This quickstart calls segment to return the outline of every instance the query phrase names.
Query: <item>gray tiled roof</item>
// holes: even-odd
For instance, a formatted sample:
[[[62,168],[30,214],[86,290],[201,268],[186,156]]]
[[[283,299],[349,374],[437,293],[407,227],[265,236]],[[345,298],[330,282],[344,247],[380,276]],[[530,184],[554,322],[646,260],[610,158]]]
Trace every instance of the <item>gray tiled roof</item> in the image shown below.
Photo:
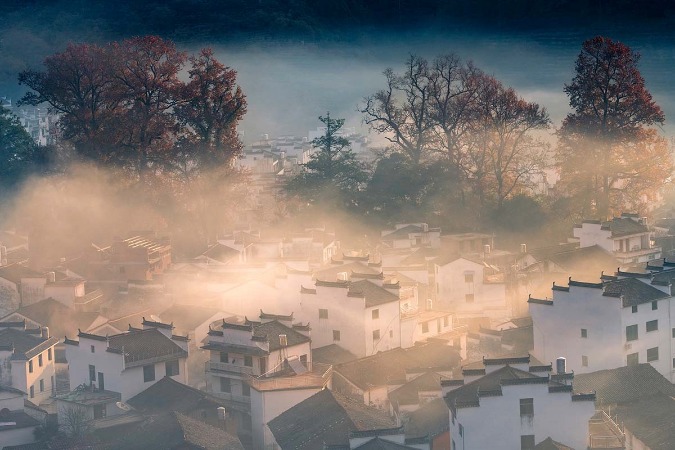
[[[570,447],[555,441],[549,437],[535,446],[533,450],[575,450]]]
[[[336,344],[331,344],[329,345],[312,349],[312,360],[315,362],[324,363],[334,365],[340,364],[356,360],[357,356]]]
[[[602,223],[602,228],[610,229],[612,238],[648,232],[649,230],[646,226],[630,218],[612,218],[614,219]]]
[[[407,437],[431,436],[432,438],[447,431],[449,427],[449,410],[443,398],[439,398],[429,402],[409,415],[408,421],[405,425],[405,433]]]
[[[604,289],[604,295],[609,295],[623,298],[623,307],[627,307],[641,304],[669,297],[669,295],[660,290],[637,279],[633,278],[624,278],[614,281],[610,281],[605,284]]]
[[[366,307],[371,307],[383,304],[400,301],[399,297],[395,295],[383,288],[375,284],[368,280],[363,280],[350,283],[349,294],[363,294],[365,297]]]
[[[125,362],[128,364],[138,361],[161,357],[171,358],[187,357],[187,352],[178,345],[155,328],[151,328],[143,330],[135,330],[120,334],[108,337],[109,349],[120,351],[124,351]]]
[[[15,328],[5,328],[0,330],[0,347],[14,347],[14,352],[13,359],[29,359],[51,347],[58,343],[58,339],[54,338],[44,339],[38,334],[27,333],[26,331]]]
[[[266,336],[269,341],[269,350],[272,351],[278,350],[281,348],[279,336],[285,334],[287,338],[287,346],[289,347],[309,342],[311,339],[295,330],[286,326],[278,321],[275,320],[263,323],[254,327],[254,336]]]
[[[127,402],[136,409],[142,412],[152,412],[157,413],[171,411],[187,412],[207,408],[216,408],[220,406],[225,406],[222,400],[209,394],[174,380],[170,377],[166,376],[142,392],[129,399]]]
[[[484,392],[501,391],[501,386],[503,381],[523,379],[537,379],[542,378],[533,374],[507,365],[499,369],[447,393],[445,397],[446,404],[453,408],[455,404],[464,403],[478,402],[479,398],[479,392]]]
[[[413,405],[419,403],[419,391],[425,392],[434,391],[441,392],[440,375],[433,372],[426,372],[399,387],[388,394],[391,403],[395,405]]]
[[[75,333],[78,329],[87,330],[100,315],[96,312],[82,312],[76,311],[60,302],[52,298],[48,298],[20,308],[11,314],[19,314],[28,319],[43,326],[48,326],[50,330],[50,334],[59,338],[69,334]]]
[[[45,278],[47,277],[43,274],[21,265],[15,264],[8,266],[0,267],[0,277],[9,281],[16,284],[20,282],[22,278]]]
[[[348,444],[348,436],[350,431],[359,431],[389,428],[395,425],[392,419],[383,412],[374,408],[366,406],[358,401],[350,399],[327,389],[324,389],[289,409],[268,423],[277,443],[282,449],[307,450],[323,450],[324,444],[329,445]]]
[[[662,395],[653,395],[633,402],[616,406],[612,410],[612,414],[616,414],[619,420],[628,431],[652,450],[672,450],[675,442],[675,400],[672,396]]]
[[[596,391],[596,396],[599,401],[606,404],[627,403],[655,395],[662,395],[675,397],[675,386],[671,383],[649,364],[645,363],[636,365],[575,375],[574,382],[575,391],[585,392]]]

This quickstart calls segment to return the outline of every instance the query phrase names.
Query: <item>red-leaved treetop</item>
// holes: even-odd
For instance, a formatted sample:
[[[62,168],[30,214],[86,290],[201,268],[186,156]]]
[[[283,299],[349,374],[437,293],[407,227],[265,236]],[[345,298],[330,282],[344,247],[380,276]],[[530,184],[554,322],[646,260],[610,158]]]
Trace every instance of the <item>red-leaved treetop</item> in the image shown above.
[[[665,118],[661,109],[652,98],[638,69],[639,54],[622,43],[598,36],[584,42],[575,66],[575,77],[564,89],[573,110],[564,120],[558,135],[557,161],[561,177],[560,184],[564,193],[576,200],[580,216],[599,216],[603,218],[622,210],[644,209],[672,172],[672,162],[666,141],[651,127],[664,123]]]

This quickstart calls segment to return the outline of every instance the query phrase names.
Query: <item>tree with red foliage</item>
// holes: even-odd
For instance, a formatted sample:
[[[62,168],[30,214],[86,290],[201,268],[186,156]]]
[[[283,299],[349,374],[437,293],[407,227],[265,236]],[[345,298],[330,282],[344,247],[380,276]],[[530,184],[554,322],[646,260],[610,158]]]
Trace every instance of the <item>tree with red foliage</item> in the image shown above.
[[[639,55],[624,44],[599,35],[584,42],[575,67],[576,74],[571,83],[564,88],[573,110],[564,120],[560,130],[557,157],[563,191],[578,201],[581,216],[597,215],[603,218],[624,209],[644,208],[671,174],[673,165],[667,142],[651,126],[664,124],[665,117],[661,109],[652,98],[638,69]]]

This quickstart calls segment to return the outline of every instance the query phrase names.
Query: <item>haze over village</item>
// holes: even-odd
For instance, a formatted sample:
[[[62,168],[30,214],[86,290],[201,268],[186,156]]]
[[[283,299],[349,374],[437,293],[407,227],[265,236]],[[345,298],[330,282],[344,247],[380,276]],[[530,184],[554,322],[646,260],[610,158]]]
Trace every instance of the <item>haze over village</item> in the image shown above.
[[[675,8],[665,1],[607,2],[576,0],[529,2],[392,1],[201,1],[95,2],[33,0],[24,4],[0,4],[0,450],[197,450],[567,450],[572,449],[675,450],[675,209],[673,142],[669,113],[675,109],[669,77],[658,77],[673,68],[672,25]]]

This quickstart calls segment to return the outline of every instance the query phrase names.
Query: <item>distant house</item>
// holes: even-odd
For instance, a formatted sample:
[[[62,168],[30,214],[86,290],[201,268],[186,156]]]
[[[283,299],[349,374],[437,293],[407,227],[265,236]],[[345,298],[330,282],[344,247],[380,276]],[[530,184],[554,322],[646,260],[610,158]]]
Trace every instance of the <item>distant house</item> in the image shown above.
[[[28,399],[33,403],[38,404],[44,401],[54,394],[55,386],[55,352],[54,348],[59,340],[49,336],[48,328],[27,329],[24,322],[2,322],[0,326],[0,385],[10,386],[28,394]]]
[[[647,262],[661,257],[662,249],[651,244],[651,234],[645,219],[636,214],[622,213],[620,217],[616,217],[608,221],[585,220],[580,224],[574,226],[574,237],[578,239],[582,248],[597,245],[614,254],[621,264],[626,264]]]
[[[529,357],[490,358],[482,360],[482,368],[463,368],[463,378],[443,381],[446,403],[451,412],[449,424],[451,447],[458,450],[491,449],[495,450],[532,449],[539,442],[550,437],[558,441],[563,441],[578,449],[587,448],[589,444],[589,422],[595,412],[595,395],[579,391],[572,383],[574,374],[563,369],[555,374],[550,374],[551,366],[532,366]]]
[[[380,239],[383,244],[390,248],[400,248],[427,247],[436,248],[440,246],[440,228],[431,228],[425,223],[411,223],[407,224],[396,224],[394,230],[382,230]]]
[[[6,448],[10,446],[29,444],[35,442],[34,430],[42,424],[33,417],[25,412],[24,407],[24,400],[26,393],[18,389],[6,386],[0,385],[0,443]]]
[[[487,317],[496,319],[510,317],[512,312],[507,298],[504,274],[494,267],[474,258],[450,255],[437,258],[433,261],[437,308],[452,312],[459,318],[468,318]]]
[[[128,332],[109,336],[104,336],[82,332],[78,333],[79,340],[65,339],[66,349],[66,356],[70,366],[70,384],[71,388],[81,385],[92,386],[101,391],[111,391],[119,394],[121,401],[125,401],[144,390],[165,376],[170,376],[183,383],[187,383],[187,369],[188,345],[187,338],[173,335],[171,325],[148,321],[144,321],[144,329],[132,329]]]
[[[438,342],[430,342],[421,344],[408,349],[394,349],[335,366],[333,381],[333,387],[335,391],[359,400],[364,403],[388,411],[396,406],[390,403],[389,393],[409,382],[411,379],[430,371],[449,377],[459,366],[461,358],[458,352],[451,347]]]
[[[315,394],[282,413],[269,422],[269,427],[274,438],[274,443],[282,450],[321,450],[327,447],[342,446],[337,448],[350,448],[350,433],[360,431],[367,432],[385,429],[389,430],[396,427],[396,423],[383,412],[327,389],[324,389]],[[401,448],[394,445],[380,448]]]
[[[8,305],[15,302],[17,306],[25,306],[39,301],[45,298],[45,286],[47,282],[47,275],[23,266],[15,264],[12,265],[0,267],[0,310],[3,308],[11,310],[16,308]]]
[[[443,377],[438,373],[431,371],[427,371],[421,374],[408,375],[409,381],[389,392],[388,396],[390,405],[390,413],[398,417],[406,417],[411,413],[433,400],[442,398],[441,380]]]
[[[633,366],[629,366],[577,375],[574,382],[575,389],[596,392],[596,408],[598,412],[593,420],[590,439],[591,448],[614,448],[664,450],[671,449],[675,440],[675,430],[672,425],[675,421],[675,386],[660,374],[649,364],[639,364]]]
[[[567,358],[568,367],[577,373],[583,373],[635,364],[647,361],[668,379],[673,379],[672,360],[675,356],[670,347],[672,321],[669,313],[671,306],[670,282],[662,283],[653,281],[650,273],[632,274],[622,272],[615,276],[605,276],[597,283],[582,282],[570,279],[567,286],[553,285],[551,299],[530,298],[528,302],[534,330],[534,356],[543,361],[551,361],[561,356]]]
[[[430,439],[431,450],[446,450],[451,448],[451,444],[449,434],[449,409],[442,397],[437,399],[432,400],[409,414],[403,421],[406,436],[410,439],[415,439],[419,438]]]

